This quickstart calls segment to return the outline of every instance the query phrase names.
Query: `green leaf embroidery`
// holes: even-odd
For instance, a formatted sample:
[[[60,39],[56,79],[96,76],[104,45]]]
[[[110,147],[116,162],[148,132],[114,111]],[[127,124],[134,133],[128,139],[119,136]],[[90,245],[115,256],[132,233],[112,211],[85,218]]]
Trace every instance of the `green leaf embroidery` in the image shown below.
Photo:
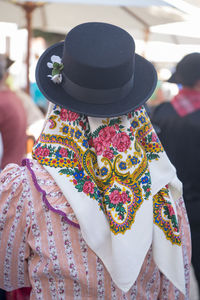
[[[74,171],[69,169],[61,169],[59,172],[59,173],[69,175],[73,175],[74,173]]]
[[[59,110],[55,110],[54,113],[54,114],[59,115],[60,115],[60,111]]]

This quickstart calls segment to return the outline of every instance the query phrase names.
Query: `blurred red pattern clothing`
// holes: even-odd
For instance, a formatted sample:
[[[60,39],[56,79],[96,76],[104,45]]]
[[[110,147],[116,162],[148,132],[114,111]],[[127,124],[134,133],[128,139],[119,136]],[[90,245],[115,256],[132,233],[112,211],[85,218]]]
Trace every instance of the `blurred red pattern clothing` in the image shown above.
[[[30,298],[30,296],[31,288],[27,287],[28,288],[23,288],[9,292],[6,293],[6,300],[29,300]]]
[[[23,157],[26,152],[26,114],[23,106],[20,99],[16,95],[15,93],[8,89],[4,90],[0,90],[0,131],[2,135],[3,145],[3,152],[2,163],[0,167],[3,169],[8,163],[16,163],[20,164]]]
[[[179,116],[183,117],[200,109],[200,91],[192,89],[193,88],[184,88],[179,91],[179,92],[172,100],[172,105],[176,111]]]

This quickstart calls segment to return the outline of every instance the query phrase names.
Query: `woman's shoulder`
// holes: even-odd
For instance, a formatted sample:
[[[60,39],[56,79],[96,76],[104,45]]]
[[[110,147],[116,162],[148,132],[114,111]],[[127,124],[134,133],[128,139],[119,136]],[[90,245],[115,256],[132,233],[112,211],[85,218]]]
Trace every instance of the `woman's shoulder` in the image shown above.
[[[31,200],[35,206],[44,203],[46,207],[55,213],[60,215],[65,218],[67,222],[76,227],[79,227],[78,222],[74,213],[69,203],[63,194],[59,187],[55,181],[45,168],[41,165],[35,160],[31,159],[24,159],[21,166],[15,164],[11,164],[7,165],[5,169],[1,172],[0,177],[0,197],[1,203],[5,202],[8,197],[12,199],[12,204],[15,200],[16,204],[20,196],[30,192],[31,190]]]
[[[22,162],[22,166],[26,168],[27,169],[28,177],[30,178],[31,184],[33,184],[37,191],[42,193],[42,191],[46,191],[44,192],[48,195],[51,190],[53,190],[59,192],[60,197],[62,193],[61,193],[60,189],[55,181],[48,171],[46,170],[44,166],[40,165],[36,160],[32,159],[24,159]]]
[[[58,185],[54,179],[46,169],[35,160],[26,159],[23,162],[29,172],[29,176],[31,177],[32,185],[35,190],[41,194],[42,200],[48,208],[53,212],[63,217],[70,224],[76,226],[74,227],[79,227],[78,222],[74,213],[68,201],[64,196],[61,190]]]
[[[2,171],[0,174],[0,189],[7,190],[12,189],[12,186],[17,184],[19,186],[23,185],[26,182],[31,181],[29,180],[30,174],[28,173],[36,172],[38,177],[46,175],[47,178],[49,174],[45,171],[43,167],[38,164],[38,163],[28,159],[24,159],[21,166],[13,163],[8,164]]]
[[[9,164],[4,168],[0,174],[0,191],[2,191],[2,189],[8,191],[11,187],[12,189],[13,184],[17,184],[19,185],[23,183],[23,180],[26,175],[25,174],[25,168],[16,164],[11,164],[13,163]]]

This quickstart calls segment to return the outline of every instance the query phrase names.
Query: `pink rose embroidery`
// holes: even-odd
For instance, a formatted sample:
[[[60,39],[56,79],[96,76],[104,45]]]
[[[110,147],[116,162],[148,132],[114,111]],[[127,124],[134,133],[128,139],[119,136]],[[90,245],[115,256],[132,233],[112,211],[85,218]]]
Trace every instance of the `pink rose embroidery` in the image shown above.
[[[49,149],[40,147],[38,147],[35,151],[35,155],[40,156],[48,156],[50,152]]]
[[[37,149],[36,147],[35,154],[35,155],[40,156],[42,152],[42,150],[41,152],[42,147],[38,147]]]
[[[116,135],[116,132],[114,128],[108,126],[100,130],[99,134],[99,138],[100,138],[104,146],[108,148],[110,145],[113,139]]]
[[[173,209],[172,205],[168,204],[167,205],[169,213],[170,217],[171,216],[175,215],[174,209]]]
[[[68,110],[68,121],[75,121],[79,116],[80,115],[76,113]]]
[[[152,136],[152,141],[155,142],[157,141],[157,136],[153,131]]]
[[[76,113],[66,109],[62,108],[60,114],[60,119],[63,121],[67,121],[65,120],[71,121],[75,121],[79,116],[80,115]]]
[[[112,150],[108,149],[106,149],[105,151],[104,149],[103,156],[104,157],[105,157],[109,159],[109,160],[113,159],[114,155]]]
[[[66,121],[68,117],[68,113],[67,109],[62,108],[60,114],[60,118],[62,121]]]
[[[49,149],[45,148],[43,148],[43,152],[42,155],[44,156],[48,156],[50,152]]]
[[[84,184],[83,188],[83,192],[87,194],[89,193],[92,194],[94,193],[94,183],[90,181],[86,181]]]
[[[121,197],[123,203],[127,203],[129,200],[128,196],[126,192],[122,192]]]
[[[103,151],[104,147],[100,138],[101,137],[98,137],[93,140],[95,151],[96,149],[96,154],[99,155],[101,155]]]
[[[59,150],[59,154],[63,157],[68,157],[68,154],[67,149],[63,148],[62,148]]]
[[[121,202],[121,196],[119,191],[118,190],[114,190],[114,191],[110,193],[109,198],[111,203],[113,204],[117,204]]]
[[[130,141],[130,137],[124,132],[120,132],[122,133],[118,133],[115,137],[113,141],[113,146],[120,152],[125,152],[130,146],[131,142]]]

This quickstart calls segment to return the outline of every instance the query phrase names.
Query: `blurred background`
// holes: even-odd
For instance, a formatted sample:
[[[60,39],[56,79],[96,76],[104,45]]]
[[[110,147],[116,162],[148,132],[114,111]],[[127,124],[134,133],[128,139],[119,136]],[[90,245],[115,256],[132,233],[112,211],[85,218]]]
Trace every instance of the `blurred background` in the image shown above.
[[[120,26],[132,35],[136,44],[136,52],[151,61],[154,65],[158,74],[158,83],[157,88],[148,103],[149,107],[155,106],[164,101],[169,101],[178,93],[180,86],[168,83],[167,80],[173,72],[177,63],[187,54],[193,52],[200,52],[200,0],[70,0],[29,1],[21,0],[0,0],[0,54],[6,55],[10,59],[9,70],[9,75],[7,78],[7,84],[12,91],[16,92],[18,97],[22,100],[27,116],[27,134],[28,136],[26,150],[28,156],[30,155],[33,144],[38,137],[42,128],[46,111],[47,113],[48,102],[40,92],[35,81],[35,68],[39,57],[45,49],[51,45],[64,39],[66,34],[75,26],[81,23],[93,21],[111,23]],[[194,274],[192,272],[191,289],[191,300],[198,300],[199,298],[197,285]]]
[[[8,84],[12,90],[24,90],[39,108],[44,115],[46,113],[48,103],[39,90],[35,81],[35,68],[38,58],[46,48],[55,43],[63,40],[68,31],[76,25],[84,22],[99,21],[111,23],[119,26],[125,29],[134,37],[136,44],[136,53],[142,55],[153,63],[157,70],[160,81],[163,85],[158,87],[162,90],[162,98],[170,100],[178,91],[177,85],[169,84],[165,81],[173,71],[176,63],[185,55],[192,52],[200,52],[200,23],[199,19],[200,11],[200,0],[70,0],[29,1],[19,0],[0,0],[0,54],[6,54],[10,59],[14,61],[9,70]],[[37,138],[41,128],[41,121],[40,126],[31,130],[30,134],[32,134]]]
[[[6,53],[14,62],[10,70],[13,80],[13,88],[22,88],[32,95],[35,101],[42,107],[42,100],[36,92],[34,72],[37,60],[46,47],[63,39],[67,32],[76,25],[84,22],[95,21],[99,21],[106,22],[118,25],[128,31],[134,38],[136,42],[136,52],[142,55],[154,63],[162,79],[169,77],[174,65],[178,61],[185,55],[191,52],[200,52],[200,23],[199,19],[200,7],[200,0],[86,0],[60,0],[38,1],[6,0],[0,0],[0,53]]]

